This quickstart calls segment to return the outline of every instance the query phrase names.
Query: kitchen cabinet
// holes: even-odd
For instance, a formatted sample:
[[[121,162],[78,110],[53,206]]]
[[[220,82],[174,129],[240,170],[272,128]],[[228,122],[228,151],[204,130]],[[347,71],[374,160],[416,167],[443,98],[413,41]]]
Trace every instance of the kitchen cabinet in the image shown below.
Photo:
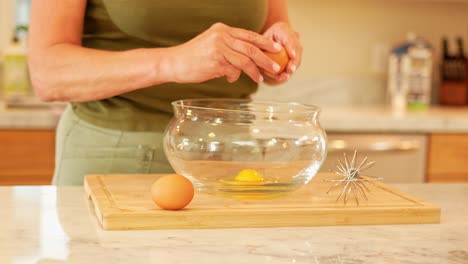
[[[376,166],[365,173],[372,175],[384,177],[386,182],[468,182],[468,134],[407,134],[353,134],[329,133],[329,151],[327,160],[321,169],[324,173],[333,169],[338,158],[342,158],[342,153],[347,152],[350,156],[356,148],[361,156],[367,154],[371,160],[377,160]],[[39,185],[50,184],[54,169],[55,141],[55,129],[2,129],[0,133],[0,185]]]
[[[428,182],[468,182],[468,134],[431,134],[429,139],[428,166],[428,174],[427,176]]]
[[[55,135],[55,130],[13,129],[7,129],[5,130],[0,130],[0,185],[37,185],[50,184],[54,169]]]

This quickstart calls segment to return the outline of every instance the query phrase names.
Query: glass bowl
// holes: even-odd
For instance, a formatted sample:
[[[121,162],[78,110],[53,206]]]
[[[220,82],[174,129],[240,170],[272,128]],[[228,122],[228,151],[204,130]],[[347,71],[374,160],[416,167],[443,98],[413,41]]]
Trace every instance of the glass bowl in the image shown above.
[[[327,140],[325,132],[321,127],[318,120],[320,108],[294,103],[273,102],[230,99],[192,99],[172,102],[174,116],[166,128],[164,139],[164,151],[171,165],[177,173],[190,179],[198,191],[233,198],[269,198],[287,194],[308,183],[316,174],[326,157],[326,146]]]

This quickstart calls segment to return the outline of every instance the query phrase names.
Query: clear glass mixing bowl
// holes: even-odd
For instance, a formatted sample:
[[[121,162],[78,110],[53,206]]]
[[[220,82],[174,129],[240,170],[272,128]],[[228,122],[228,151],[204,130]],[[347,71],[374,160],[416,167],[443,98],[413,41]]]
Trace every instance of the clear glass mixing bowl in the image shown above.
[[[280,196],[291,192],[308,183],[316,174],[326,157],[326,135],[318,120],[320,108],[293,103],[270,102],[232,99],[194,99],[173,101],[174,116],[166,129],[164,139],[164,151],[175,172],[190,179],[198,191],[235,198],[266,198]]]

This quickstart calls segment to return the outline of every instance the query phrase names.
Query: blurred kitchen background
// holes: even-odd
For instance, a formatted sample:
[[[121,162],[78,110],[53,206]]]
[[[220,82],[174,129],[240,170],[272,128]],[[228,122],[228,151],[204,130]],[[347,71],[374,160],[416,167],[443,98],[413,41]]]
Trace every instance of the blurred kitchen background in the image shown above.
[[[394,1],[374,0],[335,0],[325,1],[289,0],[290,15],[293,25],[301,34],[304,50],[304,55],[302,67],[295,77],[286,85],[277,89],[262,89],[258,97],[279,97],[304,103],[315,104],[323,107],[370,104],[384,104],[387,86],[388,54],[391,48],[405,41],[407,34],[411,32],[426,39],[433,47],[434,91],[439,86],[439,74],[437,70],[441,56],[441,41],[445,35],[451,42],[450,48],[456,51],[455,40],[458,36],[468,41],[468,1],[458,0],[398,0]]]
[[[460,53],[467,49],[468,35],[468,0],[289,0],[289,13],[293,27],[300,32],[304,50],[302,67],[287,84],[274,87],[261,86],[254,98],[263,100],[292,101],[320,106],[322,110],[321,121],[329,136],[329,156],[321,171],[329,171],[342,152],[350,153],[355,149],[377,161],[376,166],[367,172],[372,175],[384,177],[387,182],[447,182],[468,181],[468,166],[465,161],[468,157],[468,88],[466,58]],[[0,111],[0,184],[48,184],[53,171],[54,139],[54,130],[62,104],[40,104],[20,82],[9,88],[9,81],[4,77],[0,83],[2,107]],[[21,54],[27,58],[22,45],[26,42],[30,0],[1,0],[0,5],[0,51],[4,76],[10,69],[5,67],[21,67],[21,61],[12,63],[8,60],[14,53],[18,61]],[[416,107],[407,108],[407,102],[401,101],[401,74],[413,70],[417,72],[409,86],[415,86]],[[416,42],[418,51],[406,65],[402,57],[411,55],[409,49]],[[443,55],[443,38],[447,40],[447,53]],[[427,98],[431,104],[426,107],[424,102]],[[390,64],[392,50],[395,60]],[[16,34],[16,45],[11,44]],[[27,83],[27,72],[23,80]],[[396,69],[391,72],[389,65]],[[429,90],[422,89],[427,84]]]

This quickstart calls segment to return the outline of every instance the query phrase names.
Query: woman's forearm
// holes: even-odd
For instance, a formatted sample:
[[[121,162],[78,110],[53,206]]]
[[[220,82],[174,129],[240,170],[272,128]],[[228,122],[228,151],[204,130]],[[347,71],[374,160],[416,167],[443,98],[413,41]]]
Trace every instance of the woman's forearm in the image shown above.
[[[262,32],[263,33],[267,30],[274,24],[280,22],[282,22],[289,23],[288,10],[287,0],[269,0],[268,3],[268,13]]]
[[[44,101],[58,101],[75,102],[97,100],[106,98],[138,89],[166,82],[173,79],[172,72],[170,68],[170,48],[160,49],[138,49],[118,52],[90,49],[71,44],[57,44],[44,49],[38,54],[31,54],[30,59],[31,79],[37,95]]]
[[[138,49],[123,51],[109,51],[86,48],[82,46],[83,29],[87,0],[32,0],[29,36],[29,63],[32,82],[37,95],[44,101],[56,101],[77,102],[103,99],[166,82],[189,83],[198,83],[225,76],[229,82],[237,81],[242,71],[256,82],[261,82],[262,78],[259,68],[276,73],[280,67],[261,51],[277,52],[281,47],[271,39],[254,32],[217,23],[189,41],[180,45],[168,48]]]

